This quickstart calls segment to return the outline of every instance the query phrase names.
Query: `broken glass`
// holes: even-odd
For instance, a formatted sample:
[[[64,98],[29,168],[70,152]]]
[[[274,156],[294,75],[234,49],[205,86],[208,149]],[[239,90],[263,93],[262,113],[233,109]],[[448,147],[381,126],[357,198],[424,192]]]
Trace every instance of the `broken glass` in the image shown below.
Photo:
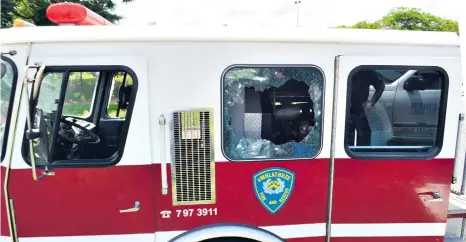
[[[274,159],[314,158],[320,150],[321,142],[322,110],[323,88],[323,73],[318,69],[313,67],[273,68],[264,68],[234,67],[226,72],[223,81],[223,104],[224,150],[225,154],[229,159],[236,160]],[[291,79],[303,82],[309,86],[308,93],[313,105],[315,124],[305,138],[298,142],[292,141],[279,145],[275,144],[269,140],[261,138],[261,113],[249,115],[245,115],[245,109],[252,104],[245,103],[245,88],[253,88],[257,93],[273,87],[277,88],[282,86]],[[251,135],[250,129],[258,129],[257,135]],[[255,124],[259,127],[244,127],[248,124]],[[246,122],[246,118],[255,118],[256,120]]]

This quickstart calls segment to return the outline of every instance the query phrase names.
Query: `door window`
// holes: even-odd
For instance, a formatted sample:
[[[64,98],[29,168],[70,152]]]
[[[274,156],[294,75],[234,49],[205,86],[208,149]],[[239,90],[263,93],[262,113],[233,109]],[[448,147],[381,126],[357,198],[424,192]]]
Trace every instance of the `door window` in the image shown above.
[[[421,67],[411,68],[405,67],[361,66],[354,69],[348,77],[348,98],[347,117],[345,135],[345,146],[349,155],[362,157],[367,156],[419,155],[432,155],[439,151],[442,143],[443,124],[445,117],[445,104],[444,95],[448,82],[447,75],[443,69],[430,67]],[[393,92],[393,90],[387,90],[385,80],[381,73],[391,73],[409,73],[398,77],[398,84],[395,95],[383,95],[387,92]],[[368,93],[369,86],[373,86],[375,91],[369,97]]]
[[[134,73],[108,67],[89,67],[87,71],[80,67],[59,67],[49,67],[42,80],[35,106],[33,127],[41,132],[39,137],[33,139],[34,151],[34,156],[38,165],[47,165],[51,167],[55,165],[62,167],[85,167],[114,165],[118,162],[122,155],[128,133],[129,119],[124,118],[131,115],[136,93],[133,83],[137,81]],[[108,119],[109,108],[108,97],[112,96],[112,84],[119,75],[125,75],[131,80],[116,88],[117,97],[114,101],[120,109],[125,111],[122,119]],[[23,155],[26,161],[29,162],[29,156],[27,147],[28,141],[25,136],[23,146]]]

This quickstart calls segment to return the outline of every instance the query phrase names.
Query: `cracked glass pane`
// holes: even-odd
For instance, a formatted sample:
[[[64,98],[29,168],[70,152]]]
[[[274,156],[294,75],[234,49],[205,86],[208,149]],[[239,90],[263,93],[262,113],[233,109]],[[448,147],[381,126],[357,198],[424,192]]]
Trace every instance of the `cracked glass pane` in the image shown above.
[[[306,67],[272,68],[234,67],[226,72],[223,81],[223,138],[225,155],[232,160],[281,159],[314,158],[320,150],[321,142],[323,73],[315,67]]]

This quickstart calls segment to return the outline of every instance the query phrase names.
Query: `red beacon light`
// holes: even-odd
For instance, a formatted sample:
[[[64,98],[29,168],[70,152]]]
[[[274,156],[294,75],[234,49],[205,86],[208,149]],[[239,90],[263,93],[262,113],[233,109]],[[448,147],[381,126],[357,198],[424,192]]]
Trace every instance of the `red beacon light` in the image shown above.
[[[62,2],[60,3],[56,3],[49,6],[46,11],[46,16],[50,21],[59,25],[113,25],[112,23],[83,5],[69,2]]]

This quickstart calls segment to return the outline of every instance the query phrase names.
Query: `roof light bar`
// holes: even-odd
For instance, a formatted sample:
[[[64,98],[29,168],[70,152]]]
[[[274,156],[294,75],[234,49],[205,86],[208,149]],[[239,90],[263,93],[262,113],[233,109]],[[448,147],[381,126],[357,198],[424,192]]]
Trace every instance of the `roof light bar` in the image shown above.
[[[91,10],[80,4],[68,2],[62,2],[58,3],[52,4],[47,8],[46,13],[47,18],[52,22],[61,25],[113,25],[113,24],[101,16]]]

